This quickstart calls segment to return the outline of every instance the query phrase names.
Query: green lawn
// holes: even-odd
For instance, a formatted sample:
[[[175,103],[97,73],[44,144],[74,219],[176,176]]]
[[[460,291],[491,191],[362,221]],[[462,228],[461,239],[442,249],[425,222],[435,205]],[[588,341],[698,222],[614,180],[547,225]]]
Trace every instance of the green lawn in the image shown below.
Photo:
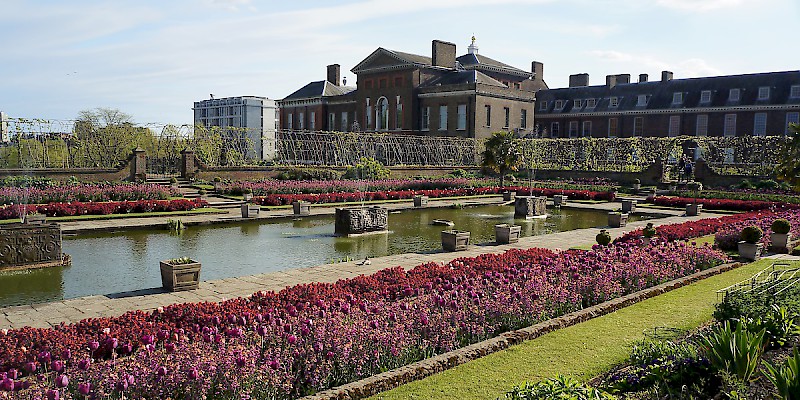
[[[102,220],[126,218],[155,217],[165,216],[169,217],[174,216],[178,216],[202,214],[207,214],[226,213],[225,211],[214,208],[199,208],[194,210],[188,211],[160,212],[138,213],[99,215],[83,215],[75,216],[53,217],[47,217],[47,221],[52,222],[82,221],[91,220]],[[9,220],[0,220],[0,224],[19,222],[19,219],[11,219]]]
[[[557,331],[432,376],[377,395],[372,399],[495,399],[515,386],[563,374],[587,380],[604,372],[626,360],[631,342],[643,338],[643,332],[658,327],[671,327],[690,330],[711,319],[717,297],[716,290],[749,278],[755,273],[770,265],[771,260],[762,260],[639,303],[607,315]]]

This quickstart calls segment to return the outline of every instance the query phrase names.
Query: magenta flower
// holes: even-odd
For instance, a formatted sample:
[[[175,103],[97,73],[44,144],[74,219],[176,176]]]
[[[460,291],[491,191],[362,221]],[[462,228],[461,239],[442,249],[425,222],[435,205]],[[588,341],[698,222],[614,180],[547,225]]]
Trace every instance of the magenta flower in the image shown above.
[[[60,398],[60,393],[58,390],[50,389],[48,391],[47,389],[46,395],[48,400],[59,400]]]
[[[88,396],[91,392],[91,388],[92,388],[91,384],[87,382],[88,383],[79,383],[78,386],[78,391],[81,395]]]
[[[69,378],[65,375],[60,375],[56,378],[55,383],[57,387],[62,388],[67,387],[69,383]]]

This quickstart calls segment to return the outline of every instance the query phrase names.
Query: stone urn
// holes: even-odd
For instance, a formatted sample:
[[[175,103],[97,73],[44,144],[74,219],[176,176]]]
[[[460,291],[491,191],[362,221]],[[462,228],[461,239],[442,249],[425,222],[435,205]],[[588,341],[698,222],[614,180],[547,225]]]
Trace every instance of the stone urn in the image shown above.
[[[518,242],[520,237],[521,231],[521,226],[517,225],[505,224],[498,224],[494,225],[495,231],[496,243],[501,244],[507,244],[514,243]]]
[[[428,205],[429,197],[429,196],[420,195],[416,195],[413,197],[413,201],[414,207],[423,207]]]
[[[502,193],[504,202],[512,201],[514,198],[514,193],[510,191],[503,191]]]
[[[759,259],[762,253],[763,247],[763,243],[751,243],[744,241],[739,241],[738,244],[738,250],[740,257],[745,259],[754,261]]]
[[[625,227],[627,223],[629,214],[625,213],[615,212],[608,212],[608,225],[613,228]]]
[[[622,200],[622,212],[625,213],[632,213],[636,211],[636,207],[638,202],[637,200]]]
[[[467,249],[469,245],[470,233],[469,231],[450,230],[441,231],[441,241],[443,250],[446,252],[462,251]]]
[[[251,193],[243,193],[243,200],[245,201],[249,201],[253,198],[253,194]]]
[[[781,233],[772,232],[770,235],[771,247],[776,253],[789,253],[792,249],[793,245],[792,238],[792,234],[790,233],[781,234]]]
[[[335,208],[335,235],[340,236],[354,236],[358,235],[388,233],[388,208],[377,206],[370,207],[361,207]]]
[[[703,205],[699,203],[693,203],[691,204],[687,204],[686,207],[686,215],[689,216],[697,216],[701,214]]]
[[[568,196],[564,195],[555,195],[554,194],[553,199],[554,206],[561,206],[566,205],[568,198]]]
[[[310,206],[311,206],[309,202],[301,201],[292,201],[293,211],[294,216],[305,216],[310,215]]]
[[[199,285],[199,278],[201,267],[201,263],[197,261],[187,258],[176,259],[161,261],[160,266],[162,285],[165,290],[172,291],[180,291],[197,289]]]
[[[260,210],[260,206],[255,204],[250,203],[246,203],[241,205],[241,212],[242,218],[254,218],[258,216]]]

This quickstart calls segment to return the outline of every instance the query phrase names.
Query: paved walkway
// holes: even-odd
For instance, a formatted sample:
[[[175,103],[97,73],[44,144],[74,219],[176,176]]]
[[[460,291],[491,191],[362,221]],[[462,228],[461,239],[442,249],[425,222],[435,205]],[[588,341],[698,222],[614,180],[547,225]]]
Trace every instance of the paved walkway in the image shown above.
[[[573,246],[595,243],[597,227],[523,238],[517,243],[508,245],[482,244],[470,246],[468,250],[454,253],[402,254],[371,259],[371,265],[358,265],[354,262],[321,265],[307,268],[299,268],[248,276],[201,282],[198,290],[172,293],[154,289],[115,295],[98,295],[39,304],[0,308],[0,328],[45,327],[74,322],[84,319],[120,315],[131,310],[152,310],[158,307],[183,302],[219,301],[232,298],[246,296],[261,290],[274,291],[302,283],[321,282],[332,282],[364,274],[370,274],[385,268],[400,266],[408,269],[420,264],[431,262],[445,263],[460,257],[474,257],[482,254],[501,253],[513,248],[525,249],[535,247],[554,249],[566,249]],[[614,238],[624,233],[644,226],[648,222],[653,222],[657,225],[683,222],[716,216],[708,212],[698,217],[687,217],[679,210],[642,210],[646,212],[655,212],[671,216],[660,219],[630,223],[625,227],[608,229]],[[122,229],[144,225],[150,218],[133,218],[122,220],[69,222],[73,230]],[[497,204],[501,199],[496,197],[462,200],[432,201],[432,206],[444,206],[457,202],[464,204]],[[570,207],[614,210],[619,207],[619,203],[599,203],[591,204],[570,202]],[[225,219],[226,215],[218,216],[199,215],[180,218],[185,222],[209,223],[215,218]],[[266,213],[259,218],[274,218],[291,216],[291,210],[277,210]],[[410,208],[410,202],[385,204],[392,210]],[[313,214],[333,214],[333,207],[312,208]],[[227,215],[228,220],[241,218]]]

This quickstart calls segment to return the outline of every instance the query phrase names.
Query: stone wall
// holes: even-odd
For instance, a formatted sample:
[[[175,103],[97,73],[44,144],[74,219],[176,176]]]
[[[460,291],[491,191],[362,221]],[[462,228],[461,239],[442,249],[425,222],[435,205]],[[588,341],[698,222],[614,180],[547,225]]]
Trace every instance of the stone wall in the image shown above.
[[[10,224],[0,225],[0,270],[11,268],[34,266],[50,263],[60,263],[62,259],[62,242],[61,229],[58,223],[44,224],[32,224],[12,223]]]

